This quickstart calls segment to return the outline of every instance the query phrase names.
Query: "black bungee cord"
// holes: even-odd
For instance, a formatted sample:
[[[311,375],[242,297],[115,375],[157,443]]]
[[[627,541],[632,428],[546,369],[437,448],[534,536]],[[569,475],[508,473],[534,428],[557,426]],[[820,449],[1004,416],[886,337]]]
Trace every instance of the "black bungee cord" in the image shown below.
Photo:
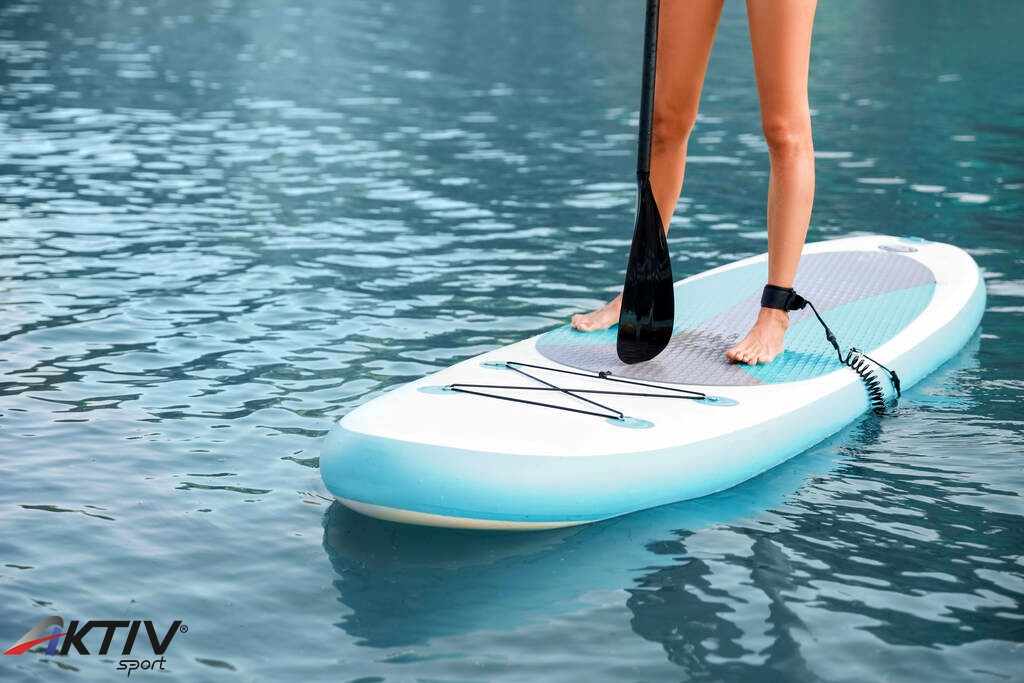
[[[668,398],[700,400],[709,398],[704,393],[680,388],[663,386],[614,377],[610,371],[589,373],[537,365],[515,361],[503,361],[496,366],[510,369],[545,386],[533,387],[516,385],[455,383],[447,386],[448,390],[514,402],[545,407],[620,421],[626,421],[626,416],[621,411],[581,395],[586,394],[614,395],[653,398]],[[657,393],[603,389],[567,388],[558,386],[526,371],[524,368],[547,371],[658,390],[665,393]],[[483,390],[496,390],[539,391],[555,391],[595,407],[605,412],[548,403],[510,396]]]

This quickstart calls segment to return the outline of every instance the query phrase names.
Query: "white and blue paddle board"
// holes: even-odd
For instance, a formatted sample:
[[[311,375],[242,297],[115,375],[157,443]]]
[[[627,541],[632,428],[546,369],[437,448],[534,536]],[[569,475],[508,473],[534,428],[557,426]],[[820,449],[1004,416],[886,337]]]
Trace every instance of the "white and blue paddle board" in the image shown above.
[[[583,334],[565,325],[529,339],[487,352],[395,389],[351,411],[334,426],[323,445],[319,466],[327,488],[342,504],[369,516],[407,523],[477,529],[539,529],[587,523],[727,489],[777,465],[835,433],[872,407],[862,378],[839,360],[809,308],[792,313],[784,352],[768,365],[748,366],[727,362],[723,351],[746,333],[756,316],[767,273],[766,254],[709,270],[675,284],[677,318],[671,343],[656,359],[635,365],[621,364],[615,353],[616,329]],[[973,335],[985,306],[985,287],[976,264],[966,252],[949,244],[884,236],[864,236],[807,244],[794,288],[815,305],[844,348],[854,346],[899,374],[904,391],[952,357]],[[877,375],[887,399],[895,394],[886,373]]]

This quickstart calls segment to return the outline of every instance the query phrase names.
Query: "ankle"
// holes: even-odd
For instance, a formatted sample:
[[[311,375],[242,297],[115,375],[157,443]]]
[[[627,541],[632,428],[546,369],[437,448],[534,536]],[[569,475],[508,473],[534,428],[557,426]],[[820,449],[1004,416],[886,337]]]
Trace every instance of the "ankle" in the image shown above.
[[[789,322],[789,315],[787,311],[773,308],[762,307],[758,315],[758,322],[762,321],[780,325],[787,329]]]

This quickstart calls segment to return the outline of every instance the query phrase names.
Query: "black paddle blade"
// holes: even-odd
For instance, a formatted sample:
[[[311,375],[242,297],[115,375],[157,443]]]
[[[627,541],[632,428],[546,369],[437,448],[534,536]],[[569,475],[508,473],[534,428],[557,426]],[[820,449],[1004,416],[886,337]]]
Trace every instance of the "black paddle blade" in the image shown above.
[[[673,283],[670,259],[664,228],[648,179],[644,178],[639,182],[636,221],[624,286],[617,338],[617,355],[624,363],[632,364],[653,359],[669,344],[674,323],[674,306]]]

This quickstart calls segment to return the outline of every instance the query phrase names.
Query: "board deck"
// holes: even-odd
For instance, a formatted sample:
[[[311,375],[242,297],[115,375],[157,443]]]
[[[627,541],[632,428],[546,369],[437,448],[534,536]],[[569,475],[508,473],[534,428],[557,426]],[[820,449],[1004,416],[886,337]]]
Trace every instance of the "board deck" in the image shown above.
[[[781,463],[831,435],[870,409],[861,378],[839,362],[810,310],[792,313],[786,351],[770,364],[751,367],[728,363],[722,352],[747,330],[756,315],[767,270],[766,255],[759,255],[676,282],[677,320],[670,346],[653,361],[627,366],[615,357],[615,330],[581,333],[567,326],[482,354],[388,392],[350,412],[330,432],[321,452],[321,471],[326,486],[343,504],[370,516],[409,523],[469,528],[535,529],[584,523],[724,490]],[[904,391],[954,355],[974,333],[984,308],[985,289],[976,265],[967,253],[948,244],[884,236],[866,236],[807,244],[795,287],[816,305],[844,347],[856,346],[900,374]],[[509,369],[508,362],[552,368],[528,372],[550,384],[580,390],[609,391],[609,380],[583,376],[607,371],[614,377],[704,393],[706,400],[589,393],[570,395],[542,388],[546,385]],[[516,385],[522,389],[489,390],[509,398],[559,405],[560,409],[448,390],[459,384]],[[622,413],[625,419],[569,411],[604,412],[579,399],[582,395]]]

